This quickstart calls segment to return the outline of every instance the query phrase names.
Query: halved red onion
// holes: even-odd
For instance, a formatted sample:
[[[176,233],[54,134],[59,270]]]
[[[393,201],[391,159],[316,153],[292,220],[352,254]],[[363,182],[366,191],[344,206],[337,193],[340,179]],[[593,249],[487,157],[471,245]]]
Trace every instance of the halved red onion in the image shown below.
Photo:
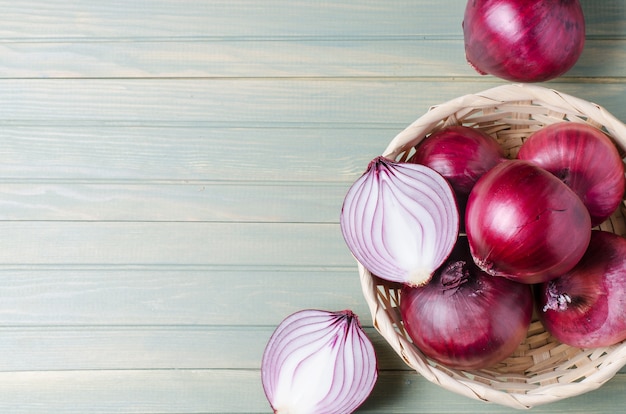
[[[439,173],[424,165],[396,162],[380,156],[370,162],[366,171],[351,187],[345,197],[340,217],[340,227],[347,246],[358,261],[371,272],[383,279],[418,286],[428,282],[434,272],[447,258],[455,244],[459,230],[459,215],[454,194],[450,185]]]
[[[591,232],[591,225],[589,213],[579,197],[559,179],[542,168],[523,160],[505,160],[481,177],[471,191],[467,206],[465,221],[467,234],[472,255],[477,265],[491,275],[502,276],[524,283],[538,283],[552,279],[570,270],[583,255],[589,243]]]
[[[377,380],[377,362],[373,346],[361,327],[357,316],[350,310],[335,312],[312,309],[307,309],[292,314],[283,320],[276,329],[266,347],[262,358],[261,373],[263,388],[273,410],[276,414],[299,413],[351,413],[365,401],[371,392]]]
[[[581,199],[589,211],[593,226],[598,225],[608,218],[621,204],[625,186],[624,167],[623,162],[616,147],[608,136],[598,129],[586,124],[570,122],[559,122],[541,128],[528,137],[518,152],[518,158],[530,161],[555,175],[571,188]]]

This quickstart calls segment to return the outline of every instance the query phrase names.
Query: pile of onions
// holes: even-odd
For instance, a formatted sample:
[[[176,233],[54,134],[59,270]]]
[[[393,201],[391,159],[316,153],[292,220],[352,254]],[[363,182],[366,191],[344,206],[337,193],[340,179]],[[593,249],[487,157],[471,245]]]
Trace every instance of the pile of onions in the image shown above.
[[[533,309],[532,293],[530,285],[515,282],[505,278],[493,277],[480,270],[473,262],[466,239],[461,237],[451,255],[435,274],[430,283],[421,287],[403,286],[401,293],[400,309],[405,329],[416,345],[425,355],[451,368],[462,369],[481,369],[491,366],[512,354],[525,337],[530,323]]]
[[[583,12],[578,0],[468,0],[465,11],[463,24],[466,58],[473,68],[481,74],[490,74],[513,82],[538,82],[550,80],[563,74],[573,67],[582,53],[585,40],[585,22]]]
[[[525,338],[535,303],[540,303],[539,313],[548,330],[565,343],[581,346],[601,346],[626,339],[626,316],[622,310],[626,303],[626,240],[619,236],[592,236],[592,227],[608,218],[618,207],[624,195],[624,167],[616,148],[606,134],[584,123],[564,122],[543,127],[529,137],[521,147],[517,159],[506,159],[498,142],[478,129],[462,126],[447,126],[426,137],[407,161],[396,161],[380,156],[373,159],[362,176],[351,186],[345,197],[340,217],[340,227],[347,246],[356,259],[376,277],[401,284],[399,305],[404,329],[415,345],[428,357],[451,368],[473,370],[492,366],[511,355]],[[582,332],[576,331],[582,317],[587,321]],[[532,285],[537,286],[538,296],[533,298]],[[464,227],[458,210],[464,211]]]
[[[261,373],[263,388],[275,414],[302,413],[317,413],[342,414],[354,412],[367,398],[375,385],[378,376],[376,358],[373,346],[363,331],[356,315],[350,310],[331,312],[313,309],[308,309],[291,314],[280,323],[269,340],[262,358]]]

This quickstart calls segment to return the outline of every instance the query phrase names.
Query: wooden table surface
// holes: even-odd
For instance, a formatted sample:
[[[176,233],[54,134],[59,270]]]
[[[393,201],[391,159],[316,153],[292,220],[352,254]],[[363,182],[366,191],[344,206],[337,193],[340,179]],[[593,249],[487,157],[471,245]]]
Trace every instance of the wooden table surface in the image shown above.
[[[467,399],[430,384],[403,364],[374,329],[361,291],[357,269],[339,233],[338,216],[345,191],[392,137],[432,105],[505,83],[497,78],[479,76],[465,62],[461,26],[464,4],[461,0],[368,0],[364,1],[236,0],[86,0],[63,2],[1,0],[0,5],[0,377],[0,412],[10,413],[270,413],[260,382],[260,359],[268,338],[282,318],[302,308],[351,309],[359,315],[379,355],[380,377],[373,393],[359,413],[506,413],[514,410]],[[587,19],[587,43],[581,59],[568,74],[544,85],[599,104],[626,121],[626,3],[622,0],[581,0]],[[532,410],[537,413],[620,413],[626,403],[624,370],[599,390]]]

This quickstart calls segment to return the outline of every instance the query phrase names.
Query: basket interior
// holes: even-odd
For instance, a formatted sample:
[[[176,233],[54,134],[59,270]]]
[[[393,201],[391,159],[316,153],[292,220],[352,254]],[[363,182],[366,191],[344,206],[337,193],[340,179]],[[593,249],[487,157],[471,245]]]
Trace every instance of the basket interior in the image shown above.
[[[525,408],[595,389],[613,376],[626,361],[614,358],[616,351],[626,348],[624,343],[609,347],[593,349],[581,349],[561,344],[545,330],[542,324],[534,317],[525,339],[514,354],[491,368],[474,371],[464,371],[451,369],[427,358],[412,344],[410,338],[403,328],[399,307],[401,285],[388,282],[368,274],[367,270],[361,269],[371,279],[370,304],[376,327],[408,365],[431,380],[441,384],[443,375],[472,388],[471,397],[490,401],[491,397],[484,396],[481,386],[498,392],[527,396],[547,392],[553,395],[543,399],[523,399],[519,406],[510,400],[494,401],[520,408]],[[514,158],[521,145],[530,134],[546,125],[558,122],[576,122],[587,123],[608,133],[604,125],[579,113],[563,111],[529,101],[517,101],[481,109],[471,108],[460,110],[435,124],[426,135],[450,125],[463,125],[480,129],[496,138],[503,148],[507,157]],[[613,216],[596,228],[626,236],[625,209],[623,203]],[[561,384],[584,384],[589,383],[566,393],[549,391]],[[398,155],[397,160],[406,160],[414,153],[415,140],[410,146]],[[612,139],[624,160],[624,151],[618,140]],[[611,372],[602,376],[604,368]]]

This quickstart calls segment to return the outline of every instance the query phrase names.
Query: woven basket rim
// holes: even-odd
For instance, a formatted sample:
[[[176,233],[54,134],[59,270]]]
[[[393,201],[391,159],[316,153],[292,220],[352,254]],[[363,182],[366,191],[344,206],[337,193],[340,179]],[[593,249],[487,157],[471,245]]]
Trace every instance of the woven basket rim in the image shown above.
[[[598,369],[578,380],[538,386],[532,390],[505,391],[468,377],[454,375],[435,364],[429,363],[427,359],[415,351],[415,346],[404,336],[398,333],[399,318],[390,316],[386,308],[394,305],[380,303],[380,286],[374,276],[357,261],[362,290],[369,308],[375,328],[406,363],[429,381],[458,394],[477,400],[495,403],[517,409],[527,409],[585,393],[597,389],[613,377],[626,363],[626,341],[615,345],[608,350]],[[388,158],[396,159],[409,151],[436,127],[455,123],[457,119],[475,110],[501,107],[518,102],[526,102],[560,114],[566,114],[568,118],[579,118],[606,129],[620,149],[626,151],[626,125],[600,106],[576,97],[537,85],[525,84],[505,84],[474,94],[468,94],[434,106],[393,138],[382,155]]]
[[[394,137],[385,150],[382,155],[389,158],[395,158],[402,152],[418,143],[420,139],[438,123],[454,114],[469,108],[478,109],[493,107],[511,102],[530,101],[535,104],[554,109],[558,112],[565,110],[570,114],[588,117],[605,126],[610,135],[617,139],[622,149],[626,149],[626,125],[601,106],[559,91],[532,84],[505,84],[473,94],[468,94],[431,107],[427,112]]]

